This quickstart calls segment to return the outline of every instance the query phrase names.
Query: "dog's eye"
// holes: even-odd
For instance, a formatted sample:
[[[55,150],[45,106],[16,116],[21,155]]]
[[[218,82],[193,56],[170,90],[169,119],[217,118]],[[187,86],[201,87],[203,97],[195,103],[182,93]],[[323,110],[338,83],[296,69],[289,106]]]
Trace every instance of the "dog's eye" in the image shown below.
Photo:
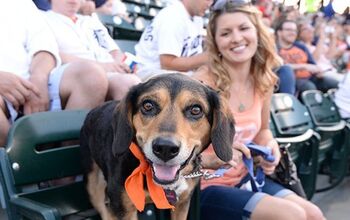
[[[201,106],[196,104],[196,105],[189,106],[186,110],[185,113],[186,117],[187,117],[191,119],[196,119],[196,120],[202,117],[203,115],[203,111]]]
[[[143,109],[146,111],[151,111],[153,108],[154,107],[152,103],[151,102],[147,102],[147,101],[143,103]]]
[[[193,106],[192,106],[190,110],[192,115],[200,115],[202,112],[202,110],[200,106],[196,105],[195,105]]]
[[[158,108],[157,104],[150,100],[146,100],[142,102],[141,108],[141,112],[145,115],[153,115],[157,114],[158,110]]]

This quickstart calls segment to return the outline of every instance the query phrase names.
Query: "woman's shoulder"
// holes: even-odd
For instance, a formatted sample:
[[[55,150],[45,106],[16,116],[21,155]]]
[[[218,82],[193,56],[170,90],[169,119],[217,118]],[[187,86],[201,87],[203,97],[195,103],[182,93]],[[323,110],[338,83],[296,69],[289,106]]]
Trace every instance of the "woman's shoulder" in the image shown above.
[[[215,81],[215,76],[212,74],[211,73],[208,66],[203,66],[198,69],[192,74],[192,77],[205,84],[212,88],[216,88]]]

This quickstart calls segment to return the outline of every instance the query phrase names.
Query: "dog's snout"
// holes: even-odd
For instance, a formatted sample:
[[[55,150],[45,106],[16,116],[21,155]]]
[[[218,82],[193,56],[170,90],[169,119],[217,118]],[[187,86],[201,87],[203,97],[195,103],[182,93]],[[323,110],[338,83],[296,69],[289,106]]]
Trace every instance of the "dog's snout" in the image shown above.
[[[152,143],[152,150],[155,155],[159,158],[166,162],[166,161],[170,160],[175,157],[179,154],[180,149],[179,145],[172,140],[168,138],[156,138]]]

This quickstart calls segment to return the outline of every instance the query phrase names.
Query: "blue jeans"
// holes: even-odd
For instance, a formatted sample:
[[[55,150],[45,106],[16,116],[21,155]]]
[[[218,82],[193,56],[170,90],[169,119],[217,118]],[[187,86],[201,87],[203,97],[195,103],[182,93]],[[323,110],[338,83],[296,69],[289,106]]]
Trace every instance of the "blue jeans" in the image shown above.
[[[296,82],[295,75],[293,70],[290,66],[286,65],[283,65],[277,69],[276,72],[276,73],[279,78],[279,83],[278,92],[283,93],[287,93],[293,95],[295,94],[296,88]]]
[[[265,180],[265,184],[262,189],[262,192],[254,192],[242,189],[236,187],[218,186],[212,186],[208,187],[201,191],[200,199],[201,203],[201,220],[241,220],[248,219],[256,206],[263,197],[267,195],[270,195],[282,198],[290,194],[295,193],[287,189],[267,178]]]

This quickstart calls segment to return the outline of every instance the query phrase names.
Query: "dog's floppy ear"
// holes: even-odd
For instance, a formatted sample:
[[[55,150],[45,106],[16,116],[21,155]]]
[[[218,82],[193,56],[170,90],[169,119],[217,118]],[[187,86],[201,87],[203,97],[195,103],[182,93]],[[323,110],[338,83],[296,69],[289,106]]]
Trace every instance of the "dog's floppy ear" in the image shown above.
[[[227,105],[226,100],[219,96],[219,94],[213,91],[210,98],[213,109],[213,119],[211,131],[211,139],[214,151],[219,158],[223,161],[227,162],[232,159],[232,148],[233,140],[235,133],[234,122],[232,114]]]
[[[138,85],[133,87],[121,101],[114,111],[113,121],[112,121],[114,136],[112,146],[112,151],[113,155],[121,154],[125,152],[129,147],[134,137],[134,130],[132,122],[133,106],[136,101],[137,97]]]

